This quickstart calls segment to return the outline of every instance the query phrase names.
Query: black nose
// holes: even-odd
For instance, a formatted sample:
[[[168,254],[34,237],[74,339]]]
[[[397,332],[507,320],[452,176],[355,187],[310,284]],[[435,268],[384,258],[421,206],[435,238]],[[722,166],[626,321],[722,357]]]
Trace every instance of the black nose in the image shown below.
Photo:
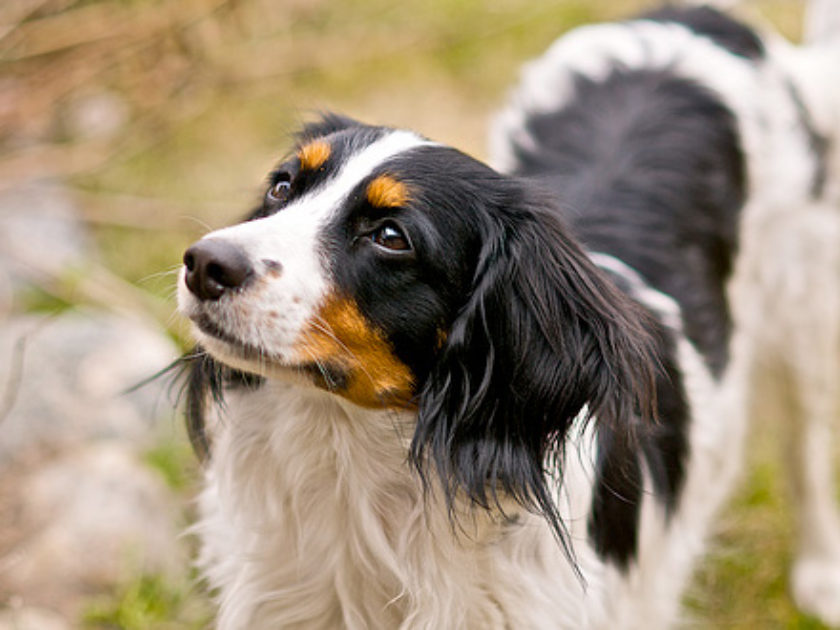
[[[189,247],[184,254],[183,261],[186,268],[185,278],[187,286],[192,293],[201,300],[218,300],[225,291],[242,287],[254,272],[247,257],[239,247],[225,240],[209,238],[201,240]]]

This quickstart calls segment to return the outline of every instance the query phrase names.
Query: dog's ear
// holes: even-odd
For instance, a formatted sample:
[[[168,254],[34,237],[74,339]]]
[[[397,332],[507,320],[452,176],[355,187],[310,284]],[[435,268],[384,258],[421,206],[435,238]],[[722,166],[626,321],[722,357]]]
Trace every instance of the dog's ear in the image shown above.
[[[638,416],[652,416],[655,407],[653,346],[643,310],[619,291],[572,240],[554,215],[534,208],[507,212],[484,243],[469,299],[449,330],[437,362],[418,396],[418,421],[411,449],[412,460],[428,484],[430,467],[438,473],[451,511],[456,496],[465,496],[481,507],[501,506],[500,497],[510,496],[525,508],[543,514],[564,544],[564,530],[545,474],[562,475],[562,445],[573,424],[592,418],[625,435]]]
[[[225,391],[233,388],[246,387],[252,389],[258,388],[263,382],[262,377],[233,369],[223,365],[211,357],[200,345],[196,345],[192,350],[180,358],[173,366],[180,366],[180,380],[184,379],[182,392],[185,396],[185,420],[188,437],[195,453],[202,463],[209,461],[212,445],[207,429],[207,417],[212,405],[223,408]]]

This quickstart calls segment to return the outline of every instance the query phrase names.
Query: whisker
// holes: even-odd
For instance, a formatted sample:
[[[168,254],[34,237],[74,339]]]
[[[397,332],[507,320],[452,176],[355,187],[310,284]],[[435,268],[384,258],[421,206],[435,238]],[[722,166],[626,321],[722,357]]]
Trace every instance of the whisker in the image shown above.
[[[327,385],[330,390],[335,390],[338,383],[336,383],[323,363],[310,349],[304,347],[303,349],[306,354],[311,360],[317,368],[323,377]]]
[[[137,281],[138,284],[144,284],[156,279],[169,276],[176,276],[180,270],[182,264],[177,264],[167,269],[147,275]]]
[[[353,358],[360,369],[372,384],[376,384],[372,376],[366,368],[364,364],[358,357],[334,332],[330,324],[320,316],[316,315],[312,323],[317,329],[327,335],[339,345],[349,356]]]
[[[164,325],[168,328],[174,325],[176,321],[178,321],[179,316],[179,312],[176,307],[172,311],[168,317]]]
[[[206,230],[206,232],[210,232],[214,230],[210,225],[201,219],[197,217],[189,215],[182,215],[179,219],[191,221],[197,224]]]

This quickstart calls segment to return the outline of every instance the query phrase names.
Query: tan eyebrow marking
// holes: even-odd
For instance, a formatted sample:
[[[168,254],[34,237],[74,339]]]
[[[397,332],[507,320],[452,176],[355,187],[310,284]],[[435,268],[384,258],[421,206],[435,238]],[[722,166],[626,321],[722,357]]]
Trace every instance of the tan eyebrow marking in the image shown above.
[[[299,149],[298,154],[302,170],[315,170],[321,167],[331,155],[331,145],[322,140],[316,140],[305,145]]]
[[[380,175],[370,182],[367,188],[367,199],[374,207],[383,208],[397,207],[405,205],[409,198],[408,190],[405,184],[388,175]]]

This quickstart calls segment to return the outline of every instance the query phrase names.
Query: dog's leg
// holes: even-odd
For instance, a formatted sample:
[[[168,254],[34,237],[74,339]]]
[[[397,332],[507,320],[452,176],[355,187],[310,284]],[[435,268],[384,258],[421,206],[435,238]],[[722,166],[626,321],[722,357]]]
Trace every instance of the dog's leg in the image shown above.
[[[800,438],[794,445],[799,462],[794,462],[794,492],[798,509],[798,554],[793,566],[791,580],[794,599],[800,608],[832,626],[840,626],[840,515],[837,510],[833,458],[832,421],[836,421],[836,405],[831,405],[822,392],[823,398],[806,404],[804,424],[797,433]]]
[[[819,302],[815,306],[819,316],[809,327],[811,342],[804,353],[800,353],[800,361],[808,356],[809,370],[799,370],[800,424],[793,429],[800,438],[794,443],[798,460],[792,468],[798,516],[798,551],[791,575],[793,595],[799,607],[832,626],[840,627],[840,512],[837,505],[836,474],[837,432],[840,427],[840,253],[840,123],[840,2],[836,0],[810,0],[807,7],[805,30],[805,64],[800,65],[812,84],[804,86],[822,119],[823,131],[828,138],[826,206],[803,215],[804,240],[816,253],[804,270]]]
[[[793,445],[795,449],[794,476],[794,492],[798,509],[798,556],[792,569],[792,589],[794,598],[800,608],[832,626],[840,626],[840,518],[835,501],[836,491],[832,453],[833,440],[831,423],[836,413],[825,399],[809,403],[810,410],[805,412],[804,425],[794,432],[800,439]]]
[[[838,471],[833,461],[840,418],[840,237],[840,209],[829,203],[812,203],[803,207],[763,208],[764,214],[754,214],[745,228],[739,282],[733,293],[739,325],[751,344],[751,425],[754,432],[783,428],[781,444],[788,469],[792,502],[796,508],[796,538],[790,590],[799,607],[832,625],[840,626],[840,520],[835,483]]]
[[[837,405],[830,394],[832,388],[818,390],[813,388],[811,393],[803,393],[801,425],[792,432],[797,439],[793,443],[793,487],[798,519],[798,549],[792,572],[792,588],[794,599],[802,610],[816,616],[831,626],[840,626],[840,516],[836,503],[835,467],[833,457],[835,444],[832,424],[838,420]]]
[[[834,457],[837,451],[836,436],[840,415],[840,209],[830,206],[806,208],[796,216],[787,237],[798,240],[787,253],[799,252],[786,260],[795,270],[788,278],[788,288],[800,299],[786,300],[791,325],[787,332],[786,354],[791,382],[794,389],[795,418],[789,425],[791,438],[788,444],[798,528],[797,553],[792,572],[792,592],[799,607],[833,626],[840,626],[840,514],[837,503],[836,469]]]
[[[827,179],[822,199],[834,204],[840,213],[840,0],[809,0],[806,11],[803,46],[789,48],[789,54],[782,54],[778,60],[788,68],[789,76],[797,87],[817,132],[826,140],[824,160]]]

